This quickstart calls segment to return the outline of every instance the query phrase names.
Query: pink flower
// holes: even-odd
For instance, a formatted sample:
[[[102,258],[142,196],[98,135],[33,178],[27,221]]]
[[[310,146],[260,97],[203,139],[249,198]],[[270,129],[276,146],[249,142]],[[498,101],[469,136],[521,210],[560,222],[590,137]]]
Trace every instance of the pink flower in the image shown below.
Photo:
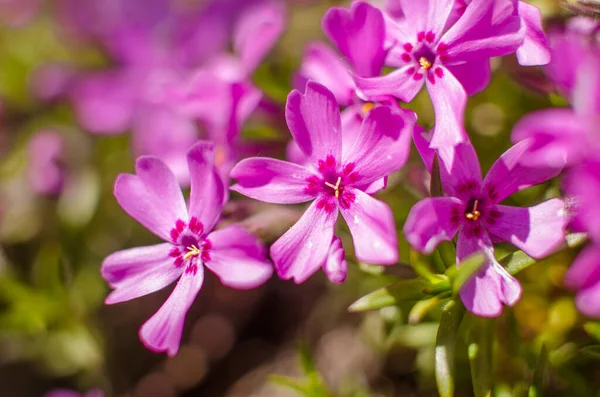
[[[45,130],[37,133],[31,138],[28,144],[29,165],[28,166],[28,177],[31,188],[38,194],[46,196],[57,196],[62,192],[66,177],[66,171],[63,159],[65,148],[65,143],[63,137],[57,132],[50,130]]]
[[[482,181],[478,158],[469,140],[451,148],[444,148],[437,151],[440,167],[441,180],[445,196],[426,198],[417,203],[411,210],[404,227],[404,232],[408,242],[417,250],[430,254],[440,242],[452,240],[457,233],[457,264],[470,255],[478,251],[484,251],[486,261],[479,273],[466,283],[460,293],[465,306],[475,314],[486,317],[498,316],[502,312],[503,304],[512,306],[520,299],[521,286],[494,258],[493,241],[508,241],[534,258],[543,258],[563,244],[566,218],[563,200],[555,198],[529,208],[519,208],[499,204],[506,198],[517,191],[543,182],[559,174],[560,168],[534,168],[523,165],[522,159],[527,153],[532,141],[524,141],[510,148],[493,165]],[[415,142],[427,166],[431,169],[434,151],[429,148],[429,137],[419,132],[415,132]]]
[[[323,265],[331,281],[344,279],[346,265],[339,255],[341,247],[334,237],[334,228],[340,212],[346,221],[353,237],[356,256],[361,261],[377,264],[395,264],[398,258],[396,230],[392,212],[388,206],[365,193],[367,187],[403,166],[408,158],[411,134],[416,118],[413,112],[391,107],[380,106],[372,110],[366,118],[353,145],[347,149],[342,146],[342,127],[339,109],[333,93],[320,84],[308,81],[305,94],[295,90],[289,95],[286,107],[287,124],[298,146],[310,160],[302,165],[266,158],[252,158],[243,160],[233,168],[231,175],[239,183],[231,189],[253,198],[271,203],[292,204],[312,201],[305,213],[295,225],[272,245],[270,252],[279,276],[285,279],[293,278],[296,283],[302,283]]]
[[[98,389],[94,389],[84,394],[79,393],[68,389],[55,389],[43,395],[46,397],[104,397],[104,393]]]
[[[188,153],[187,158],[191,179],[191,191],[188,209],[174,175],[162,161],[153,157],[140,157],[136,163],[136,175],[122,174],[117,178],[114,194],[122,208],[131,216],[166,242],[161,244],[116,252],[105,259],[102,265],[102,275],[115,290],[106,298],[107,305],[133,299],[161,289],[179,279],[174,291],[159,311],[142,326],[139,333],[141,341],[150,349],[158,352],[165,351],[171,356],[177,354],[186,313],[193,302],[203,283],[205,266],[215,273],[225,285],[241,289],[254,288],[265,282],[272,275],[272,267],[265,257],[265,250],[257,238],[236,224],[213,232],[223,206],[224,186],[214,166],[214,145],[207,142],[199,142]]]
[[[365,95],[392,95],[406,102],[410,102],[425,84],[432,102],[437,122],[431,144],[436,148],[457,144],[467,138],[462,127],[467,95],[482,91],[491,79],[490,58],[514,53],[524,41],[525,29],[521,22],[517,2],[512,0],[472,0],[459,18],[455,18],[454,0],[428,1],[399,0],[404,17],[399,20],[387,17],[386,22],[387,43],[390,47],[385,64],[398,69],[382,77],[365,78],[354,76],[358,87]]]

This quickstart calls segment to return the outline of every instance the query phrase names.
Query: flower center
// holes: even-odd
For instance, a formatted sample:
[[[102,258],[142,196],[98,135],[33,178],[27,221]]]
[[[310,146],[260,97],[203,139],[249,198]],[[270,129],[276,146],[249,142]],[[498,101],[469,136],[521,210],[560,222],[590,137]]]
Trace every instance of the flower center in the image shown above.
[[[360,177],[358,173],[354,170],[354,163],[349,163],[342,167],[341,173],[339,170],[338,162],[332,155],[328,155],[325,160],[318,160],[318,173],[321,175],[314,175],[306,179],[307,184],[305,188],[305,192],[313,195],[318,196],[317,207],[326,211],[330,212],[336,209],[338,203],[343,208],[348,208],[354,201],[356,196],[345,187],[358,181]]]
[[[341,176],[338,176],[337,180],[335,185],[332,184],[326,181],[323,183],[327,186],[333,189],[334,190],[334,194],[336,198],[339,198],[340,192],[340,190]]]
[[[196,256],[200,255],[201,253],[200,249],[195,245],[191,245],[186,248],[188,251],[184,256],[184,260],[186,260]]]
[[[417,34],[416,42],[410,43],[404,43],[402,46],[403,52],[400,57],[402,61],[409,66],[406,70],[406,74],[410,75],[415,80],[420,80],[426,77],[432,85],[438,81],[436,80],[444,77],[444,69],[440,66],[449,59],[448,50],[448,46],[442,42],[437,43],[435,34],[431,31],[427,32],[422,31]]]
[[[366,115],[367,114],[375,107],[375,104],[370,102],[368,102],[363,104],[361,109],[362,113]]]
[[[478,202],[479,204],[478,200],[474,200],[471,211],[465,212],[465,217],[470,220],[474,220],[475,221],[479,219],[481,215],[480,211],[477,210]],[[470,204],[467,208],[471,207],[471,205]]]
[[[185,272],[196,274],[198,267],[198,261],[205,262],[210,261],[210,250],[212,246],[211,242],[205,238],[203,225],[196,217],[192,217],[187,224],[184,220],[177,220],[175,227],[170,231],[173,247],[169,254],[174,260],[173,265],[179,268],[186,265]]]
[[[427,58],[423,56],[424,57],[420,57],[419,62],[421,69],[425,70],[429,69],[432,65],[432,64]]]

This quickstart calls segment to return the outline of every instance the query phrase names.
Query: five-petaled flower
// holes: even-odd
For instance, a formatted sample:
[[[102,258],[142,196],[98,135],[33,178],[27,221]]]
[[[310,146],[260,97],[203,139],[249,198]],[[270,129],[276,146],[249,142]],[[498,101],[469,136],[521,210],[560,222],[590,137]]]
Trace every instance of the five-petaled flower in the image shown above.
[[[525,40],[527,27],[519,13],[518,2],[511,0],[473,0],[461,10],[454,10],[455,0],[426,1],[398,0],[404,16],[396,20],[388,15],[386,28],[387,42],[390,47],[385,64],[398,69],[384,76],[368,78],[354,76],[359,89],[365,95],[391,95],[410,103],[425,83],[434,108],[436,117],[435,133],[430,144],[435,148],[452,146],[467,139],[462,126],[467,97],[484,89],[490,80],[490,58],[514,53]],[[536,52],[540,48],[536,46],[529,46],[521,51]]]
[[[236,225],[213,231],[220,216],[223,205],[224,187],[214,165],[214,144],[201,141],[188,151],[187,158],[191,180],[191,190],[188,210],[181,190],[173,173],[162,161],[154,157],[140,157],[136,163],[136,175],[122,174],[116,180],[114,193],[121,207],[131,216],[166,242],[156,245],[129,249],[117,252],[107,257],[102,264],[102,275],[114,289],[105,302],[109,304],[130,300],[164,288],[174,281],[179,280],[172,294],[159,310],[141,328],[139,334],[142,341],[150,350],[165,351],[171,356],[177,353],[186,313],[192,304],[203,283],[205,266],[215,273],[225,285],[241,289],[254,288],[265,282],[272,275],[272,266],[265,257],[266,251],[258,239],[240,226]]]
[[[475,252],[482,251],[487,259],[479,272],[466,283],[460,293],[465,306],[475,314],[487,317],[497,316],[502,312],[503,304],[513,306],[521,296],[521,285],[495,260],[493,242],[502,241],[510,242],[534,258],[545,257],[563,243],[566,218],[563,199],[555,198],[529,208],[521,208],[498,204],[517,191],[549,180],[560,172],[561,168],[544,167],[536,168],[524,165],[522,160],[527,154],[532,141],[524,141],[510,148],[494,164],[482,181],[478,158],[469,140],[454,147],[441,149],[435,152],[429,148],[429,137],[420,132],[415,132],[415,143],[430,170],[433,163],[434,153],[437,153],[440,164],[440,176],[445,196],[425,198],[413,206],[405,223],[404,232],[408,241],[414,248],[430,254],[441,241],[452,240],[457,233],[457,263]]]
[[[385,204],[371,197],[365,191],[371,184],[403,166],[407,159],[412,132],[416,118],[414,112],[385,106],[377,106],[367,116],[353,145],[348,149],[342,147],[342,131],[339,108],[333,94],[322,85],[309,80],[304,94],[296,90],[289,95],[286,107],[287,124],[296,143],[310,160],[303,165],[267,158],[252,158],[243,160],[233,168],[231,175],[238,183],[231,188],[245,195],[265,202],[291,204],[314,200],[299,221],[271,246],[271,258],[280,277],[302,283],[323,265],[327,275],[333,280],[341,281],[340,269],[334,269],[334,263],[342,264],[338,257],[329,261],[328,256],[339,254],[341,246],[334,236],[334,228],[340,211],[346,221],[353,237],[356,256],[361,261],[376,264],[395,264],[398,258],[396,229],[391,209]]]

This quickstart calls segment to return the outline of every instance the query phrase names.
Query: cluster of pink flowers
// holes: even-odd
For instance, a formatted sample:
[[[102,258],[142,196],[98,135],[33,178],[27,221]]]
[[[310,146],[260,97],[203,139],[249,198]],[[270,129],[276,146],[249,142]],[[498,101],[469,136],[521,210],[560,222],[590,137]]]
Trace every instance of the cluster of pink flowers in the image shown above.
[[[556,52],[566,40],[573,56],[560,55],[545,68],[571,101],[574,109],[553,109],[526,116],[513,131],[515,145],[505,152],[482,179],[479,161],[463,125],[468,96],[484,90],[491,78],[490,58],[515,53],[521,66],[550,63],[551,51],[542,28],[539,10],[525,2],[513,0],[397,0],[380,7],[358,0],[348,8],[333,7],[323,16],[322,29],[335,48],[317,41],[308,45],[285,108],[285,119],[293,139],[287,150],[288,161],[262,157],[241,158],[244,151],[239,140],[242,123],[260,103],[261,93],[248,78],[285,28],[282,4],[255,0],[236,10],[234,21],[219,18],[234,0],[203,10],[198,20],[216,32],[234,31],[231,38],[224,34],[222,42],[232,42],[233,53],[204,45],[202,54],[192,51],[199,39],[179,20],[163,21],[173,42],[167,50],[163,41],[145,35],[144,22],[135,28],[111,29],[112,37],[95,32],[120,61],[118,68],[91,75],[79,75],[70,82],[69,93],[82,124],[93,133],[114,134],[131,128],[137,161],[135,175],[119,175],[113,192],[122,208],[165,243],[113,253],[102,263],[102,275],[114,289],[105,302],[113,304],[154,292],[179,280],[169,300],[140,328],[140,338],[149,349],[175,355],[180,343],[185,316],[202,285],[205,266],[217,275],[225,286],[251,289],[265,283],[274,268],[279,277],[301,284],[321,268],[332,283],[343,283],[348,271],[344,250],[335,229],[340,212],[351,233],[356,259],[369,264],[392,265],[399,261],[397,229],[391,207],[371,195],[385,188],[388,176],[405,166],[413,140],[428,170],[437,160],[444,196],[424,198],[412,208],[402,230],[413,248],[429,255],[440,242],[456,239],[456,265],[475,252],[484,252],[485,264],[463,287],[460,294],[466,308],[476,315],[494,317],[519,300],[522,286],[495,259],[493,242],[509,242],[534,258],[543,258],[563,245],[568,222],[572,229],[588,232],[593,243],[583,252],[567,276],[568,284],[581,290],[576,301],[584,313],[600,317],[600,306],[594,303],[600,295],[600,206],[595,198],[600,186],[594,127],[600,115],[600,59],[597,26],[586,21],[573,22],[567,31],[554,34]],[[287,204],[310,203],[300,220],[270,246],[269,255],[258,239],[240,226],[216,227],[228,195],[230,177],[236,181],[231,190],[268,203]],[[565,188],[575,205],[566,208],[563,200],[556,197],[526,209],[501,204],[516,191],[544,182],[560,174],[568,166]],[[398,105],[397,99],[410,103],[425,84],[435,112],[435,125],[429,133],[417,125],[417,114]],[[192,188],[187,206],[180,186]],[[198,122],[204,127],[206,141],[199,141]],[[59,187],[58,169],[55,183],[48,190]],[[154,0],[156,8],[169,2]],[[394,69],[382,76],[384,66]],[[154,14],[145,10],[145,21]],[[568,63],[578,59],[577,68]]]

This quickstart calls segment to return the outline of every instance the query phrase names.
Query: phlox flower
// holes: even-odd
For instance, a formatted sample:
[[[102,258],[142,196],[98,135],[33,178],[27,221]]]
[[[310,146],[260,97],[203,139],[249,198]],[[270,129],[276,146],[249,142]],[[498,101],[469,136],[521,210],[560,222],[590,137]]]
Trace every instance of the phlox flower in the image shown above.
[[[340,242],[334,235],[334,229],[340,211],[352,234],[356,256],[359,260],[369,263],[386,265],[396,263],[398,258],[396,229],[391,209],[365,192],[369,185],[400,168],[407,160],[412,132],[416,118],[414,112],[390,107],[378,106],[367,115],[353,145],[348,148],[342,146],[342,128],[339,107],[332,92],[316,82],[308,81],[304,94],[296,90],[289,94],[286,106],[286,120],[291,133],[298,146],[310,160],[302,165],[269,158],[251,158],[243,160],[233,168],[231,175],[238,182],[230,189],[265,202],[287,204],[311,202],[300,220],[271,246],[270,253],[280,277],[302,283],[322,266],[331,281],[342,281],[346,272]]]
[[[54,130],[42,130],[35,134],[29,141],[27,146],[29,162],[28,167],[28,178],[30,186],[35,193],[45,196],[57,196],[62,192],[67,175],[64,162],[65,150],[65,142],[62,136]]]
[[[440,164],[440,174],[444,196],[425,198],[412,207],[404,227],[405,236],[412,247],[429,255],[440,242],[451,240],[457,235],[457,246],[456,259],[459,266],[462,260],[475,252],[482,251],[487,259],[478,273],[465,283],[460,293],[463,303],[474,314],[486,317],[498,316],[502,312],[503,304],[511,306],[517,302],[522,294],[520,284],[495,260],[493,242],[505,241],[513,244],[535,259],[545,257],[564,242],[563,230],[566,219],[563,200],[555,198],[529,208],[519,208],[500,204],[503,200],[519,190],[548,180],[560,173],[560,168],[533,168],[523,165],[522,160],[532,142],[524,141],[512,147],[497,160],[482,181],[479,160],[469,140],[454,147],[438,149],[437,153]],[[429,136],[421,132],[415,132],[415,143],[430,171],[435,151],[429,149]]]
[[[427,1],[398,0],[404,17],[395,20],[391,17],[386,18],[386,41],[390,48],[384,64],[397,69],[386,75],[372,78],[354,77],[359,90],[365,95],[392,95],[406,102],[410,102],[425,84],[432,102],[436,118],[435,131],[431,143],[434,148],[455,145],[467,138],[462,127],[467,95],[479,92],[487,86],[491,75],[490,58],[514,53],[524,41],[526,28],[519,14],[519,6],[517,0],[474,0],[467,4],[456,18],[455,0]]]
[[[265,250],[257,238],[240,226],[236,225],[217,230],[213,230],[220,216],[223,205],[224,186],[214,166],[214,144],[201,141],[188,151],[187,158],[191,179],[191,189],[188,209],[174,174],[161,160],[149,156],[139,158],[136,163],[136,175],[122,174],[116,180],[114,193],[122,209],[165,242],[157,245],[129,249],[117,252],[107,257],[102,264],[102,275],[114,290],[106,299],[107,305],[130,300],[159,290],[179,279],[172,293],[157,313],[144,323],[139,332],[140,339],[150,349],[157,352],[166,351],[169,356],[177,354],[185,317],[203,283],[205,266],[217,275],[223,284],[235,288],[244,289],[258,287],[272,275],[272,266],[265,257]]]

